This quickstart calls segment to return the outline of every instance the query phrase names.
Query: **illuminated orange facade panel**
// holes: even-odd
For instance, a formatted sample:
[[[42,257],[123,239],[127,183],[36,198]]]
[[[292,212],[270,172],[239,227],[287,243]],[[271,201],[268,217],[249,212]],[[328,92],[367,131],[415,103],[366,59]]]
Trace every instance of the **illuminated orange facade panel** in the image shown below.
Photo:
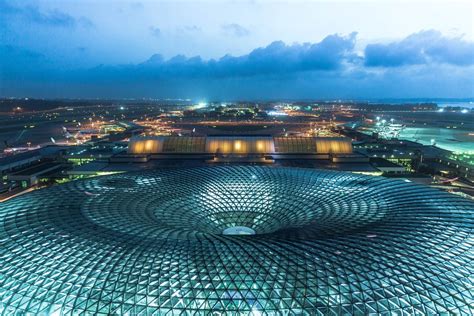
[[[267,153],[273,153],[274,149],[273,138],[264,136],[260,137],[251,136],[243,137],[236,137],[231,136],[227,137],[208,137],[206,143],[206,152],[211,153],[234,154],[254,154],[258,153],[262,154]]]
[[[347,154],[352,153],[352,144],[349,139],[341,138],[316,138],[316,149],[317,153],[327,154],[328,153],[343,154]]]
[[[130,141],[129,145],[128,152],[132,154],[147,154],[161,152],[163,148],[163,140],[162,138],[158,138],[146,137],[147,138],[142,138],[138,140],[134,140]]]

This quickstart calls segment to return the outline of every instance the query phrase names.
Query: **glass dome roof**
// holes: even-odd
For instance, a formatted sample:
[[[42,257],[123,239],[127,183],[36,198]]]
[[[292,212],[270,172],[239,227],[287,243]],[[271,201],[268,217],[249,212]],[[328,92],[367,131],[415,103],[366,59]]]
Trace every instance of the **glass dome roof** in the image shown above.
[[[252,315],[297,314],[409,314],[470,313],[474,300],[473,231],[474,203],[447,193],[403,181],[338,172],[292,168],[245,166],[216,166],[148,171],[86,179],[32,192],[0,204],[0,313],[65,314],[142,314],[146,315],[185,314],[248,314]]]

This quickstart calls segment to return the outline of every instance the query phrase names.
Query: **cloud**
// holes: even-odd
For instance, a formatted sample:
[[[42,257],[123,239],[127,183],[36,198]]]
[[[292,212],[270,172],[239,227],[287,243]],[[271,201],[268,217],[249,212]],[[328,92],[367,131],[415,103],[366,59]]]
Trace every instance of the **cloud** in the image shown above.
[[[149,28],[151,35],[158,38],[161,37],[162,32],[161,32],[160,28],[151,26]]]
[[[244,37],[250,35],[250,31],[246,28],[238,24],[234,23],[230,24],[228,24],[222,25],[222,30],[227,34],[237,37]]]
[[[430,30],[413,34],[400,41],[386,44],[370,44],[365,47],[365,65],[369,67],[396,67],[412,65],[420,65],[434,63],[449,64],[461,66],[474,65],[474,43],[466,41],[461,37],[457,37],[451,38],[443,36],[440,32],[434,30]]]
[[[189,58],[182,55],[178,55],[168,60],[164,60],[160,55],[155,55],[145,62],[136,66],[126,67],[126,71],[134,71],[138,74],[155,78],[172,76],[179,77],[227,77],[244,76],[242,77],[281,74],[285,74],[303,71],[312,71],[316,70],[327,71],[338,69],[344,61],[351,54],[355,43],[356,32],[347,36],[331,35],[326,37],[321,42],[312,44],[311,43],[287,45],[279,40],[265,47],[258,48],[246,55],[236,57],[227,55],[217,60],[212,59],[207,61],[198,56]],[[123,71],[124,67],[115,68],[116,71]]]
[[[186,25],[176,29],[176,32],[181,35],[187,35],[202,31],[201,27],[200,27],[196,25]]]
[[[193,25],[188,25],[183,27],[183,29],[186,31],[193,32],[197,31],[201,31],[201,28],[199,26]]]
[[[399,41],[386,44],[369,44],[365,50],[365,56],[361,56],[355,49],[357,34],[341,35],[333,34],[316,43],[287,44],[279,40],[240,56],[226,55],[217,59],[205,60],[199,56],[189,57],[177,55],[168,60],[158,53],[140,64],[102,65],[92,68],[69,68],[41,54],[14,46],[0,46],[0,95],[55,97],[142,97],[185,98],[202,97],[219,99],[286,98],[339,98],[474,97],[474,64],[471,59],[472,43],[460,38],[445,37],[437,32],[418,32]]]
[[[30,5],[24,6],[15,6],[10,4],[4,0],[0,0],[0,16],[4,19],[17,19],[31,23],[47,26],[56,27],[61,27],[70,28],[80,26],[88,28],[94,25],[89,19],[82,17],[77,18],[56,9],[44,12],[40,10],[37,6]]]

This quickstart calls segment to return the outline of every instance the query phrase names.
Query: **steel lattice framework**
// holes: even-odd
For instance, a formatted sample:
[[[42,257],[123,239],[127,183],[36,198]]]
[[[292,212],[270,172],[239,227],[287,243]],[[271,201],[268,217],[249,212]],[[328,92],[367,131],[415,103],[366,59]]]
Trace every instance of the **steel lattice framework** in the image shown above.
[[[33,192],[0,204],[0,312],[7,314],[120,314],[160,315],[171,314],[336,315],[473,313],[473,226],[474,203],[450,194],[402,181],[345,173],[292,168],[241,166],[219,166],[148,171],[86,179]],[[225,229],[244,226],[256,233],[245,236],[222,234]]]

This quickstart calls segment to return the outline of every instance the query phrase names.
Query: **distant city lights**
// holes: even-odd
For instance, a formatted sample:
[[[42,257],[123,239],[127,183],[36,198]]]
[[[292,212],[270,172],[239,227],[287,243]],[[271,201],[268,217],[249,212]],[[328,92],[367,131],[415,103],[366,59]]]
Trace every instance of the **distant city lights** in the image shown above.
[[[199,102],[199,103],[192,106],[191,109],[194,110],[206,108],[208,105],[208,103],[203,101]]]
[[[268,115],[273,116],[287,116],[289,115],[285,112],[281,111],[270,111],[269,110]]]

